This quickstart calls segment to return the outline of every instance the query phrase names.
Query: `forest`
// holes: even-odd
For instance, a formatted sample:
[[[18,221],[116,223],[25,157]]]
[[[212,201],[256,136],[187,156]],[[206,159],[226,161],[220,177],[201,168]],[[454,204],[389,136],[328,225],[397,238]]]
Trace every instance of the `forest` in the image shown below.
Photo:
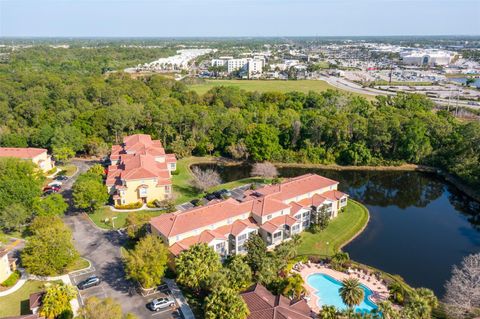
[[[147,76],[135,79],[123,72],[109,72],[172,53],[170,48],[126,48],[120,47],[55,49],[47,46],[36,46],[10,52],[0,65],[0,146],[49,148],[57,160],[63,161],[77,155],[105,156],[108,152],[111,144],[119,142],[124,134],[145,133],[161,140],[167,149],[176,153],[179,158],[194,155],[219,155],[241,160],[352,165],[398,165],[404,163],[424,164],[444,170],[459,177],[472,187],[480,187],[480,123],[460,120],[445,111],[437,111],[429,99],[421,95],[399,95],[395,97],[380,97],[372,101],[331,90],[320,93],[247,92],[229,86],[213,88],[203,95],[198,95],[182,82],[158,75]]]

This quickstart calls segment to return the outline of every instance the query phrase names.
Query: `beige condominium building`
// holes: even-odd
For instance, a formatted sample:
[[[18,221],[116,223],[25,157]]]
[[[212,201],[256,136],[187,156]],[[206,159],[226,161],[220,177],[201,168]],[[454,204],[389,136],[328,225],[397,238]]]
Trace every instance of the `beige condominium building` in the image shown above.
[[[337,190],[338,182],[315,174],[307,174],[298,177],[289,179],[279,184],[266,186],[260,189],[246,191],[241,201],[231,198],[224,200],[215,200],[204,206],[162,215],[151,219],[152,232],[162,238],[169,247],[171,253],[176,256],[182,251],[197,243],[206,243],[222,256],[245,253],[245,241],[254,234],[259,234],[266,243],[269,248],[273,248],[286,240],[308,228],[316,213],[320,211],[328,213],[331,218],[335,218],[340,210],[347,205],[348,195]]]
[[[108,168],[106,183],[107,188],[109,192],[113,197],[115,205],[122,205],[140,202],[145,203],[157,200],[164,200],[172,197],[172,193],[171,172],[176,170],[176,158],[174,154],[166,154],[164,148],[159,140],[152,140],[150,135],[140,134],[124,137],[122,145],[113,145],[110,157],[111,164]]]
[[[35,148],[16,148],[6,147],[4,148],[0,148],[0,157],[13,157],[31,161],[39,167],[43,172],[47,172],[51,170],[56,166],[53,160],[52,162],[51,156],[47,154],[47,149]]]

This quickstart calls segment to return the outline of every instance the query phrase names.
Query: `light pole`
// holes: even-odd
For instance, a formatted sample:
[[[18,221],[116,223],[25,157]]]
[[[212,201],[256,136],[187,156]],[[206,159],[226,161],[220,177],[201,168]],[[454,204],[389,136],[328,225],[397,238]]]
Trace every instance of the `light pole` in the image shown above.
[[[112,228],[114,229],[115,228],[114,224],[114,220],[118,217],[116,216],[115,216],[111,218],[112,224]]]
[[[326,245],[326,249],[325,256],[328,257],[328,251],[329,243],[327,240]]]

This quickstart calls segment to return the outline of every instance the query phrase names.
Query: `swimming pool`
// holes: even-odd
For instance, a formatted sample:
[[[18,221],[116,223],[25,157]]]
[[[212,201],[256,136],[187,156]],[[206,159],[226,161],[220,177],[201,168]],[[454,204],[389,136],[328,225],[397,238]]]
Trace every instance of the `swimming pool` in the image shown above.
[[[324,305],[330,305],[335,307],[340,310],[344,310],[348,308],[348,306],[344,304],[339,294],[339,290],[342,284],[341,282],[328,275],[320,273],[310,275],[307,279],[307,283],[315,289],[315,295],[319,297],[318,304],[320,308]],[[372,295],[372,291],[368,287],[361,285],[364,291],[365,295],[364,299],[360,305],[354,308],[356,312],[364,313],[368,313],[377,308],[376,304],[372,302],[369,298],[370,295]]]

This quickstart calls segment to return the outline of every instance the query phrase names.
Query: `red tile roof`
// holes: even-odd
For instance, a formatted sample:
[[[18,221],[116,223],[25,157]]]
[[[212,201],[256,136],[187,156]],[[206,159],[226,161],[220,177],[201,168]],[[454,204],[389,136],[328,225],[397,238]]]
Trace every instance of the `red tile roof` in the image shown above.
[[[212,241],[216,239],[221,240],[226,240],[227,238],[223,235],[216,231],[206,230],[201,233],[200,235],[196,236],[189,237],[183,240],[172,245],[169,249],[172,254],[176,256],[184,250],[186,250],[191,246],[195,244],[202,243],[208,244],[212,242]]]
[[[157,217],[152,218],[150,222],[152,226],[165,236],[170,237],[178,235],[196,229],[213,225],[218,222],[242,215],[250,212],[248,203],[241,203],[231,198],[226,200],[213,203],[205,206],[197,207],[184,211],[180,211],[168,214],[163,214]]]
[[[348,195],[344,193],[337,190],[331,190],[333,191],[328,191],[322,194],[322,195],[330,200],[335,201],[339,200],[344,197],[348,197]]]
[[[266,186],[264,187],[248,193],[246,194],[257,193],[263,195],[273,194],[273,197],[282,201],[290,200],[293,199],[300,194],[305,194],[324,188],[336,185],[338,184],[338,182],[319,175],[313,174],[305,174],[288,180],[284,182],[279,184]]]
[[[259,227],[270,233],[272,233],[281,228],[283,228],[283,225],[286,225],[291,226],[299,222],[298,220],[294,218],[289,215],[282,215],[284,216],[279,216],[268,221]]]
[[[35,148],[17,148],[3,147],[5,148],[0,148],[0,157],[14,157],[24,159],[31,159],[43,153],[47,153],[47,149]]]
[[[259,284],[256,284],[249,289],[241,294],[250,311],[250,315],[246,318],[251,319],[311,319],[311,310],[305,300],[296,301],[292,301],[282,296],[275,296],[263,286]]]
[[[160,141],[151,139],[150,135],[140,134],[125,137],[123,145],[113,145],[110,158],[114,164],[109,166],[106,183],[108,185],[121,185],[121,180],[133,180],[158,178],[158,185],[167,185],[171,184],[169,168],[166,163],[172,163],[176,162],[176,158],[174,154],[166,154]],[[155,159],[162,156],[165,156],[165,162],[160,162]]]

